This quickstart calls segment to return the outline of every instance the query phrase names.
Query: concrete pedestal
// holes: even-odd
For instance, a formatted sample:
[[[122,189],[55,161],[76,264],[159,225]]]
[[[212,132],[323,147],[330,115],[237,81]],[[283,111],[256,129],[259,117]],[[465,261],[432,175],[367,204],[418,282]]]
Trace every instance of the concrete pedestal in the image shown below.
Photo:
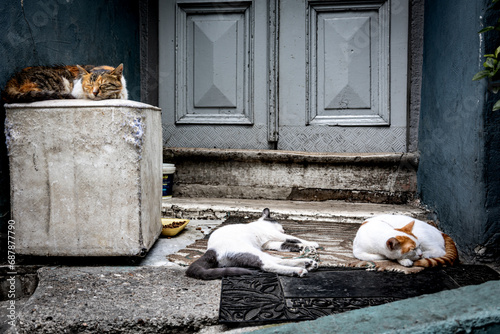
[[[162,135],[161,109],[133,101],[111,100],[98,101],[78,100],[55,100],[23,104],[6,105],[6,118],[5,129],[10,165],[12,218],[15,222],[15,238],[16,253],[26,255],[71,256],[132,256],[144,254],[153,244],[161,232]]]

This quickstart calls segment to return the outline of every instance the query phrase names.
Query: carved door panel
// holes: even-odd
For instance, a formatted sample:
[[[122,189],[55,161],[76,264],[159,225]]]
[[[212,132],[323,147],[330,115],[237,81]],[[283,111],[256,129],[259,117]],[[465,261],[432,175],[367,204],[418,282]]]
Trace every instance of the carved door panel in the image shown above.
[[[408,2],[385,0],[359,1],[282,1],[280,8],[279,79],[279,149],[287,150],[337,152],[405,152],[407,135],[406,126],[407,107],[406,103]]]
[[[319,1],[295,0],[216,1],[176,0],[160,0],[159,44],[160,48],[160,106],[163,111],[163,132],[165,146],[268,149],[327,152],[405,152],[407,139],[406,100],[407,74],[408,0]]]
[[[160,106],[163,111],[163,129],[164,145],[182,147],[269,149],[274,147],[274,143],[268,140],[268,83],[269,79],[268,66],[268,3],[264,1],[190,1],[160,0],[159,44],[160,58]]]

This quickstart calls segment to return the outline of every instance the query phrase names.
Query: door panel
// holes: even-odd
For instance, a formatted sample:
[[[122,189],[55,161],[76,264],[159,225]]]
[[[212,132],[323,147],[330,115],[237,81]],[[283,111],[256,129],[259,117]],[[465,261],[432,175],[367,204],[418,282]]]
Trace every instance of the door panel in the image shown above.
[[[389,22],[384,18],[388,17],[388,2],[357,5],[353,2],[347,9],[345,5],[310,5],[308,20],[309,34],[308,44],[309,65],[309,124],[346,125],[389,125],[388,79]]]
[[[164,145],[174,147],[191,147],[269,149],[274,147],[274,143],[268,140],[268,104],[268,32],[267,27],[268,9],[266,1],[188,1],[162,0],[160,4],[159,45],[160,61],[160,91],[159,104],[163,111],[163,129]]]
[[[408,2],[385,0],[359,1],[317,1],[295,0],[281,2],[280,17],[279,71],[280,75],[279,104],[279,136],[278,149],[322,152],[406,152],[406,103]]]
[[[407,139],[406,112],[408,17],[408,1],[392,0],[313,1],[305,0],[220,1],[188,0],[161,0],[159,32],[160,56],[160,106],[163,111],[164,146],[271,149],[324,152],[405,152]]]
[[[178,47],[176,61],[177,74],[176,79],[176,88],[178,92],[176,111],[176,124],[252,124],[253,118],[253,111],[250,104],[250,93],[251,82],[249,74],[251,70],[249,56],[254,51],[250,49],[250,3],[229,6],[222,4],[213,7],[189,4],[178,4],[176,17],[177,23],[177,31],[176,38]]]

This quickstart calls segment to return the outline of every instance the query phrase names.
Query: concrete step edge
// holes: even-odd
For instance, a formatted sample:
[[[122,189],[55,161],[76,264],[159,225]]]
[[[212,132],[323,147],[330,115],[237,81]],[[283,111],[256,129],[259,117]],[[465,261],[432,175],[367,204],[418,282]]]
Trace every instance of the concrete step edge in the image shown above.
[[[351,223],[362,223],[365,218],[380,214],[403,214],[426,220],[433,218],[432,213],[417,205],[408,205],[361,203],[352,203],[341,201],[331,201],[313,202],[278,200],[242,199],[224,198],[196,198],[174,197],[162,202],[162,216],[169,217],[191,219],[221,219],[231,216],[259,216],[264,208],[270,208],[273,218],[280,219],[288,219],[310,221],[317,221]]]
[[[371,165],[388,166],[404,164],[408,168],[417,168],[419,160],[419,154],[414,152],[406,153],[381,152],[379,153],[345,153],[311,152],[272,150],[230,149],[196,148],[180,148],[164,147],[163,152],[165,162],[191,161],[230,161],[228,162],[240,161],[249,163],[257,161],[258,162],[283,163],[288,164],[296,163],[301,164],[312,164],[343,165],[347,164],[358,165]]]

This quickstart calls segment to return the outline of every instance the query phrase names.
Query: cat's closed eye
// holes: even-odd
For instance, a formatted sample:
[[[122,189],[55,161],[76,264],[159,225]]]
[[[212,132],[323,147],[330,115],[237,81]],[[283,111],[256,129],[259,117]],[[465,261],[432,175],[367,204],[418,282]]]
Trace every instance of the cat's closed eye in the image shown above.
[[[120,87],[118,85],[110,83],[106,84],[104,84],[100,86],[101,88],[106,89],[119,89]]]

